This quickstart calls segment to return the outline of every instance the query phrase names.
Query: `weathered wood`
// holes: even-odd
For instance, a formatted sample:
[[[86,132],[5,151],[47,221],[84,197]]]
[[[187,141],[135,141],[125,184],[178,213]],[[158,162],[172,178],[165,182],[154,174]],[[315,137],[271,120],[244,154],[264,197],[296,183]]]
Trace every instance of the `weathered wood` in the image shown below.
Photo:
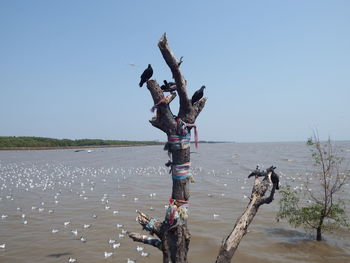
[[[137,220],[140,224],[152,234],[156,234],[159,238],[161,242],[161,247],[163,254],[163,262],[182,263],[187,263],[187,255],[191,236],[187,226],[187,216],[180,221],[171,226],[167,219],[162,222],[155,220],[143,213],[139,212]],[[160,50],[166,63],[169,67],[171,71],[177,87],[176,91],[179,96],[180,107],[177,116],[182,119],[185,123],[193,124],[205,105],[206,99],[205,97],[192,106],[191,102],[188,98],[186,87],[186,81],[180,70],[180,66],[183,61],[181,57],[179,62],[171,51],[164,33],[158,44]],[[154,105],[153,109],[157,110],[156,115],[149,121],[153,126],[165,132],[167,136],[174,135],[178,135],[178,124],[173,113],[171,111],[169,104],[176,95],[172,93],[166,100],[163,92],[155,80],[148,80],[147,87],[150,92],[153,99]],[[181,200],[187,204],[190,196],[189,191],[189,178],[177,180],[175,179],[172,180],[173,184],[171,198],[177,200]],[[190,147],[183,149],[168,149],[172,156],[172,164],[180,165],[185,163],[190,162]],[[146,243],[151,240],[158,244],[156,239],[150,239],[146,236],[138,233],[130,233],[129,235],[134,241]]]
[[[155,247],[156,247],[161,250],[161,241],[158,239],[145,235],[138,233],[133,232],[129,232],[128,235],[132,240],[136,242],[140,242],[146,244],[151,245]]]
[[[172,74],[177,86],[177,90],[179,97],[180,104],[179,111],[177,116],[187,123],[194,123],[197,117],[205,105],[207,98],[203,98],[195,105],[193,107],[187,95],[186,86],[187,85],[186,81],[181,73],[179,63],[181,64],[183,60],[178,61],[174,55],[171,51],[167,40],[165,32],[157,44],[162,54],[165,61],[169,67],[172,72]]]
[[[249,203],[246,209],[242,215],[237,221],[232,231],[223,241],[217,258],[215,263],[227,263],[231,262],[231,260],[240,242],[246,233],[249,225],[252,221],[258,211],[259,207],[264,204],[272,202],[275,191],[276,185],[273,185],[270,195],[266,198],[263,198],[270,185],[269,177],[271,176],[271,172],[260,182],[257,176],[255,179],[254,186],[252,192]]]
[[[177,91],[179,95],[180,105],[179,113],[178,116],[182,118],[184,116],[190,112],[191,104],[188,98],[186,90],[186,81],[181,73],[179,65],[179,63],[171,51],[167,41],[166,34],[164,33],[158,43],[158,46],[162,54],[165,61],[169,67],[172,72],[173,79],[174,79],[177,87]]]
[[[171,223],[170,216],[162,222],[151,217],[139,211],[137,220],[143,227],[153,235],[154,233],[159,239],[150,237],[137,233],[129,233],[129,237],[136,241],[155,246],[163,251],[163,263],[187,263],[187,255],[191,236],[187,226],[187,217],[183,216],[181,222]],[[216,262],[230,262],[241,240],[246,233],[249,226],[261,205],[271,203],[275,194],[276,185],[273,186],[269,197],[264,198],[265,192],[269,189],[271,173],[266,172],[266,175],[262,182],[256,177],[249,203],[244,213],[237,221],[231,233],[224,239],[217,258]],[[180,107],[177,116],[184,122],[193,126],[196,119],[204,107],[207,99],[203,98],[193,105],[188,97],[186,87],[187,83],[180,70],[180,66],[183,61],[182,56],[179,62],[170,49],[165,32],[157,44],[166,63],[170,69],[177,88],[176,91],[179,96]],[[154,79],[147,81],[147,87],[150,92],[154,102],[154,107],[157,111],[155,116],[149,121],[154,127],[158,128],[168,135],[166,136],[177,135],[179,125],[174,116],[169,105],[176,95],[174,93],[166,97],[158,84]],[[177,180],[173,179],[172,191],[171,198],[187,205],[190,197],[189,188],[189,178]],[[181,165],[190,162],[190,148],[172,149],[170,146],[169,151],[172,157],[170,164],[175,165]],[[168,210],[172,212],[174,207],[176,211],[184,206],[172,203]]]
[[[137,219],[138,223],[143,226],[144,229],[150,232],[151,235],[156,234],[160,239],[162,236],[161,230],[162,224],[162,222],[161,222],[157,219],[151,217],[144,213],[140,211],[137,211],[138,215],[136,219]],[[151,221],[151,225],[150,223]]]
[[[171,134],[176,132],[176,125],[177,125],[170,108],[169,104],[163,103],[157,107],[157,115],[156,119],[151,119],[150,123],[157,128],[161,129],[164,133]],[[158,104],[160,101],[164,99],[164,94],[157,82],[154,80],[149,80],[147,83],[147,87],[151,94],[154,102],[154,105]]]

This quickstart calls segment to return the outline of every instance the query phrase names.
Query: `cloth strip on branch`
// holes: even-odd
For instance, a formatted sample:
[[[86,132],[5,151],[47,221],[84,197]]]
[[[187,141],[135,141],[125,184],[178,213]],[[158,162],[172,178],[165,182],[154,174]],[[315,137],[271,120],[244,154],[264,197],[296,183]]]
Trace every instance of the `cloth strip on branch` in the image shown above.
[[[168,141],[165,147],[165,150],[177,150],[186,149],[190,147],[190,142],[191,134],[189,133],[185,135],[169,135],[168,137]]]
[[[157,219],[153,218],[152,218],[144,228],[151,233],[153,233],[154,229],[154,225],[157,221]]]
[[[190,171],[191,166],[191,162],[186,162],[188,163],[180,164],[172,164],[171,166],[172,178],[178,180],[182,179],[186,179],[188,177],[192,175]]]
[[[197,149],[198,145],[198,135],[197,128],[195,124],[188,124],[181,120],[181,118],[176,118],[177,124],[177,129],[176,134],[172,135],[168,135],[168,140],[164,148],[164,150],[169,150],[167,151],[186,149],[190,147],[191,133],[191,128],[194,128],[195,140],[195,146]]]
[[[189,205],[187,201],[181,200],[170,199],[169,205],[166,211],[165,222],[169,223],[170,226],[178,225],[182,225],[188,217],[188,213]],[[184,202],[186,203],[181,203]]]

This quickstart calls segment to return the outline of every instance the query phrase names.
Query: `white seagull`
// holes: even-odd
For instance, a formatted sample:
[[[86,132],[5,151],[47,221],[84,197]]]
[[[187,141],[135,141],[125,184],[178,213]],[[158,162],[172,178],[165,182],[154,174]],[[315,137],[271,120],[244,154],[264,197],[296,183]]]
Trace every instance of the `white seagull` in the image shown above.
[[[121,244],[119,243],[116,243],[112,244],[113,249],[119,248]]]
[[[141,252],[141,256],[146,257],[150,254],[143,251]]]
[[[113,254],[113,252],[107,253],[109,252],[104,252],[104,257],[107,258],[112,256]]]
[[[144,247],[140,246],[137,246],[136,250],[139,252],[144,250]]]

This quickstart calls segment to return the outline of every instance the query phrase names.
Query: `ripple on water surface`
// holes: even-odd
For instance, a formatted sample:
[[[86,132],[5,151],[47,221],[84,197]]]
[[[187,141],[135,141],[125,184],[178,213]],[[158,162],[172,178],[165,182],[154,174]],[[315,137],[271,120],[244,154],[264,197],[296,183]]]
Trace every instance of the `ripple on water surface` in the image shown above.
[[[137,250],[137,244],[124,236],[125,230],[141,232],[141,227],[135,222],[136,210],[141,210],[155,217],[163,219],[171,188],[171,179],[164,164],[167,160],[167,156],[160,146],[144,147],[96,149],[90,152],[69,150],[32,151],[0,151],[0,214],[4,215],[0,220],[0,245],[5,244],[5,248],[0,248],[0,262],[67,262],[71,258],[81,262],[127,262],[127,258],[142,262],[161,262],[161,254],[157,249],[145,245],[143,250]],[[231,231],[234,224],[247,205],[253,181],[247,179],[247,175],[258,163],[264,168],[274,164],[280,173],[282,185],[291,181],[298,187],[309,167],[309,154],[303,143],[272,143],[270,144],[202,144],[192,155],[193,172],[197,183],[190,185],[191,196],[189,226],[192,236],[189,254],[189,262],[214,262],[222,239]],[[349,242],[350,236],[348,232],[325,235],[326,242],[312,242],[312,236],[302,231],[293,229],[284,223],[276,223],[275,218],[278,207],[278,192],[272,204],[262,206],[241,243],[235,257],[238,262],[350,262]],[[349,198],[349,186],[347,186],[344,198]],[[349,150],[350,142],[344,145]],[[344,152],[350,156],[350,152]]]

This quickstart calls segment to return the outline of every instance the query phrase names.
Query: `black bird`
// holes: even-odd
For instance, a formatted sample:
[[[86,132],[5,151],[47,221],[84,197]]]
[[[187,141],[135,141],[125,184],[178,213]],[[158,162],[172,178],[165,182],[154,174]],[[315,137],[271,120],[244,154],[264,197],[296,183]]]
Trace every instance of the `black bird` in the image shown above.
[[[271,171],[271,174],[270,179],[273,184],[274,185],[276,186],[276,190],[279,190],[279,177],[275,172],[276,167],[272,166],[266,170],[266,172],[268,175]]]
[[[203,85],[200,89],[195,92],[192,97],[192,105],[193,105],[203,97],[203,92],[206,87]]]
[[[271,175],[271,180],[274,186],[275,184],[276,186],[276,190],[279,190],[279,178],[278,176],[274,171]]]
[[[174,92],[177,88],[176,83],[174,82],[168,82],[165,80],[163,81],[164,83],[165,84],[160,87],[163,91],[164,92]]]
[[[276,186],[276,190],[279,190],[279,177],[275,172],[276,167],[272,166],[265,170],[261,171],[258,165],[255,170],[251,172],[251,174],[247,177],[249,178],[253,176],[260,177],[262,177],[268,175],[270,172],[271,174],[270,179],[274,186],[275,184]]]
[[[275,172],[273,168],[271,172],[271,178],[270,176],[271,182],[274,183],[272,184],[276,186],[276,190],[279,190],[279,177]],[[275,166],[274,168],[276,168]]]
[[[255,176],[259,177],[264,176],[263,172],[261,171],[259,165],[257,165],[255,170],[251,172],[248,176],[248,178],[253,177],[251,176]]]
[[[140,79],[139,87],[142,87],[144,83],[148,81],[152,76],[153,74],[153,70],[150,64],[148,64],[148,66],[144,71],[141,76],[141,81]]]

